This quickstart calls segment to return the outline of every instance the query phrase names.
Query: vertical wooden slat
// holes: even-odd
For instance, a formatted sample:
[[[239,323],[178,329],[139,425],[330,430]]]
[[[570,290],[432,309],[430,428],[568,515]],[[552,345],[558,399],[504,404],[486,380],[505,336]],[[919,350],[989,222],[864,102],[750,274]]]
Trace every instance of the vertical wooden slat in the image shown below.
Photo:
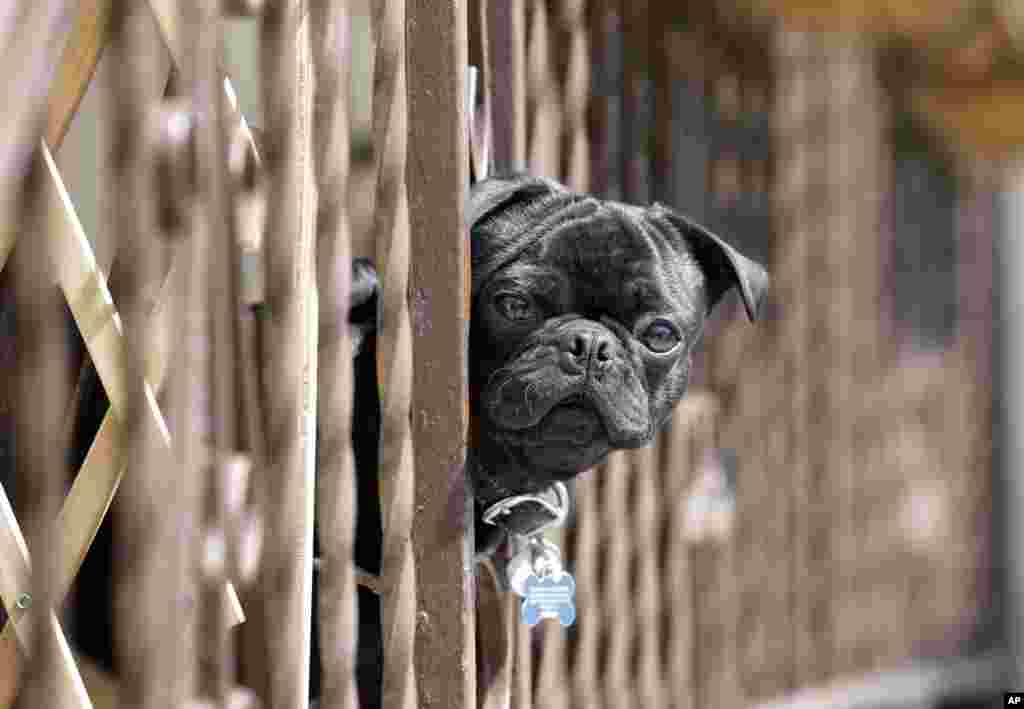
[[[486,1],[487,56],[489,64],[486,74],[491,100],[491,133],[493,141],[493,169],[499,173],[520,171],[525,167],[526,143],[525,97],[526,93],[525,28],[525,0]]]
[[[658,531],[663,516],[679,512],[673,507],[662,509],[665,498],[661,491],[662,481],[658,452],[661,442],[660,434],[652,445],[630,453],[631,471],[631,483],[634,487],[631,515],[632,527],[629,531],[632,537],[635,571],[634,589],[635,647],[636,656],[632,666],[636,676],[639,706],[661,706],[665,705],[664,676],[661,661],[661,612],[663,586],[658,576]]]
[[[830,417],[834,429],[829,439],[830,475],[834,476],[833,519],[834,538],[832,552],[835,631],[833,637],[836,672],[868,671],[867,660],[864,617],[879,609],[872,604],[872,593],[857,583],[869,570],[871,561],[864,552],[867,540],[858,533],[852,511],[864,506],[861,496],[866,485],[871,489],[871,470],[864,470],[857,451],[857,418],[864,415],[851,405],[879,370],[879,317],[881,305],[879,234],[881,222],[881,177],[878,170],[882,141],[881,116],[885,115],[875,74],[872,49],[856,37],[830,43],[826,59],[829,73],[828,212],[823,228],[828,235],[830,270],[835,276],[831,283],[829,322],[832,342],[828,374]]]
[[[558,18],[560,31],[557,36],[558,42],[567,44],[567,64],[562,84],[563,108],[563,143],[562,150],[565,166],[562,176],[569,188],[580,191],[588,191],[590,182],[590,148],[587,130],[587,120],[591,86],[589,34],[587,23],[588,2],[584,0],[565,0]]]
[[[631,543],[625,531],[630,525],[627,453],[613,452],[606,463],[597,473],[602,479],[602,542],[606,555],[605,569],[601,585],[604,593],[604,614],[602,620],[607,640],[604,663],[599,676],[603,689],[603,702],[606,707],[631,707],[636,705],[635,679],[631,667],[634,650],[633,607],[631,569]]]
[[[663,616],[666,623],[666,674],[669,678],[667,695],[669,704],[680,709],[691,709],[702,706],[698,701],[699,680],[697,659],[701,651],[694,614],[697,608],[693,580],[696,567],[690,541],[687,536],[687,496],[693,485],[701,455],[719,414],[716,402],[709,393],[691,391],[674,413],[663,456],[665,482],[662,492],[666,500],[675,510],[665,518],[665,533],[666,537],[664,575],[666,594]]]
[[[373,103],[374,138],[378,163],[375,227],[377,243],[376,263],[382,279],[381,316],[378,344],[378,371],[382,394],[381,421],[380,489],[383,524],[382,574],[383,672],[383,705],[411,709],[418,703],[414,657],[416,622],[416,571],[411,538],[416,490],[413,443],[410,418],[413,379],[412,336],[408,299],[410,252],[410,228],[406,176],[409,117],[406,88],[406,2],[377,2],[373,9],[373,28],[377,43]]]
[[[820,556],[815,549],[817,496],[810,460],[810,408],[811,400],[810,363],[807,359],[811,344],[809,301],[806,295],[812,233],[806,206],[816,182],[820,177],[820,167],[811,163],[815,154],[807,142],[816,130],[814,102],[817,86],[813,80],[811,38],[801,33],[779,31],[776,46],[777,98],[773,121],[773,133],[778,159],[778,181],[775,198],[776,232],[780,237],[773,260],[777,271],[777,299],[789,305],[789,314],[780,330],[781,355],[786,361],[786,379],[791,410],[786,463],[792,475],[793,552],[792,567],[793,642],[795,658],[794,683],[799,686],[816,682],[824,674],[819,668],[825,659],[818,646],[822,613],[816,601],[823,588],[820,567]]]
[[[319,403],[318,526],[322,564],[319,579],[319,617],[321,677],[321,706],[332,709],[350,709],[356,706],[354,669],[358,626],[353,562],[355,509],[354,458],[351,444],[352,416],[352,352],[347,325],[351,279],[350,234],[347,207],[349,160],[349,70],[351,49],[347,0],[315,3],[311,6],[316,82],[315,135],[318,194],[317,229],[317,275],[320,298],[320,319],[319,360],[322,372]]]
[[[723,611],[703,610],[700,615],[719,625],[727,638],[721,663],[709,684],[719,702],[734,703],[777,694],[789,686],[792,663],[791,574],[787,561],[792,555],[790,524],[791,491],[778,485],[770,471],[786,463],[785,436],[790,423],[789,381],[785,379],[787,360],[779,356],[778,341],[779,318],[764,317],[752,328],[736,310],[724,307],[717,318],[719,324],[705,360],[706,372],[725,403],[719,427],[723,448],[735,452],[736,504],[734,530],[726,545],[727,586],[720,593]],[[713,209],[708,216],[719,220],[727,235],[748,255],[758,259],[776,239],[755,200],[755,172],[763,169],[765,158],[760,121],[766,111],[764,80],[766,55],[763,47],[753,44],[739,56],[733,56],[713,86],[722,129],[728,131],[719,148],[719,166],[732,172],[716,199],[725,200],[729,207]],[[784,316],[801,307],[787,285],[783,285]],[[769,295],[775,303],[776,263],[767,264],[773,280]],[[788,232],[781,237],[789,252],[800,251]],[[782,343],[785,348],[802,345],[799,341]],[[806,374],[798,371],[793,376],[806,378]]]
[[[179,68],[184,79],[190,82],[196,116],[203,117],[196,126],[198,219],[202,222],[192,239],[203,237],[206,263],[204,270],[199,249],[192,251],[201,262],[191,264],[205,281],[196,284],[197,290],[206,290],[206,319],[210,349],[205,363],[213,459],[200,462],[201,468],[184,471],[186,476],[195,475],[200,498],[198,519],[202,526],[201,541],[204,550],[221,543],[227,547],[224,562],[218,563],[203,555],[198,623],[198,693],[218,707],[228,707],[234,688],[234,650],[221,590],[232,569],[229,560],[237,557],[236,540],[228,531],[228,497],[245,495],[243,490],[228,489],[245,485],[249,460],[238,458],[242,445],[238,374],[237,315],[241,308],[240,283],[241,273],[231,190],[227,180],[227,119],[222,75],[221,0],[197,1],[190,16],[182,15],[183,36],[191,46]]]
[[[655,4],[650,13],[650,60],[649,68],[653,90],[653,103],[654,119],[651,158],[651,195],[653,200],[668,204],[672,203],[673,188],[672,160],[675,148],[673,138],[674,103],[673,98],[678,80],[690,78],[673,67],[672,43],[678,31],[672,28],[671,10],[664,4]],[[679,166],[682,171],[688,166]]]
[[[210,374],[207,358],[209,354],[207,253],[209,234],[206,222],[190,209],[191,195],[183,194],[180,185],[178,194],[161,194],[161,200],[167,200],[184,216],[187,239],[178,249],[177,260],[169,278],[169,286],[162,310],[169,312],[169,328],[179,335],[168,370],[168,424],[172,432],[171,447],[180,471],[180,480],[171,503],[177,507],[181,529],[176,548],[165,547],[164,553],[178,569],[190,598],[197,598],[197,611],[183,616],[175,649],[182,654],[174,657],[179,693],[190,698],[196,695],[200,641],[197,632],[207,599],[196,586],[199,580],[194,572],[199,555],[200,536],[196,528],[201,521],[202,486],[206,467],[205,430],[210,412],[205,409]],[[181,234],[168,229],[167,238],[179,238]],[[195,5],[183,6],[183,14],[195,10]],[[186,75],[191,77],[195,66],[186,68]],[[155,322],[154,327],[168,327],[167,323]],[[197,18],[193,15],[185,20],[192,23]],[[159,391],[160,381],[152,382]]]
[[[266,141],[263,157],[268,183],[267,217],[265,231],[268,317],[264,323],[267,451],[269,470],[263,497],[267,504],[266,519],[268,543],[264,551],[260,582],[265,588],[264,614],[268,683],[267,698],[271,706],[302,709],[308,705],[310,651],[314,467],[313,451],[316,374],[316,295],[312,269],[313,232],[310,127],[312,85],[308,53],[308,25],[302,19],[303,4],[296,0],[280,0],[268,4],[261,17],[263,103]]]
[[[650,7],[647,0],[621,0],[621,10],[623,21],[624,65],[622,140],[622,150],[620,157],[622,164],[624,201],[646,205],[650,200],[650,171],[648,143],[651,129],[651,87],[648,75],[650,52]]]
[[[600,598],[597,572],[599,553],[598,511],[599,493],[599,484],[596,469],[583,474],[576,482],[575,513],[575,524],[571,532],[572,543],[568,546],[575,576],[577,613],[575,636],[570,674],[567,678],[572,692],[571,705],[575,708],[586,708],[599,706],[600,688],[595,680],[599,671],[598,645],[601,631]]]
[[[210,352],[208,255],[210,235],[220,228],[209,223],[205,205],[193,210],[195,184],[177,180],[156,195],[161,212],[176,215],[177,219],[160,219],[161,236],[169,240],[187,237],[178,254],[180,261],[170,274],[165,305],[159,309],[170,313],[170,330],[179,334],[171,361],[168,398],[171,447],[178,480],[164,501],[176,517],[177,537],[163,539],[161,553],[178,578],[177,592],[193,601],[191,612],[182,615],[179,632],[166,645],[164,661],[174,687],[170,692],[177,702],[197,697],[199,674],[207,675],[208,662],[200,665],[196,656],[201,652],[205,658],[218,647],[218,627],[209,622],[209,601],[220,601],[219,595],[211,600],[207,587],[195,572],[200,556],[203,484],[207,477],[209,461],[206,446],[209,417]],[[195,89],[200,57],[200,12],[196,2],[185,2],[178,6],[180,24],[189,27],[189,51],[180,75],[186,91]],[[192,166],[180,164],[192,157],[195,124],[190,130],[161,146],[164,167],[182,174]],[[197,113],[189,109],[204,98],[197,91],[165,114],[158,129],[165,131],[173,120],[193,121]],[[203,167],[208,169],[212,155],[203,155]],[[157,320],[156,313],[153,318],[153,328],[168,325]],[[206,630],[201,639],[196,635],[199,628]],[[151,384],[159,389],[159,378]],[[208,133],[209,125],[198,129]]]
[[[559,177],[560,142],[562,138],[561,105],[553,59],[556,55],[552,46],[551,19],[546,0],[531,0],[528,17],[529,26],[527,54],[527,110],[528,114],[527,165],[531,173],[554,178]]]
[[[492,171],[496,174],[506,174],[525,170],[527,150],[527,51],[526,42],[527,0],[487,0],[484,7],[488,66],[485,74],[491,103]],[[482,636],[481,649],[502,652],[503,657],[482,657],[478,659],[481,669],[488,669],[487,686],[480,686],[480,706],[489,709],[505,708],[511,705],[514,690],[519,698],[523,693],[517,650],[520,646],[519,637],[529,632],[520,628],[518,597],[506,591],[498,591],[489,580],[479,585],[481,600],[476,631]],[[485,637],[499,634],[503,637],[503,641]]]
[[[868,240],[856,238],[849,209],[851,205],[849,155],[845,154],[851,142],[850,90],[854,88],[850,70],[855,71],[847,40],[832,40],[826,50],[825,71],[831,79],[827,107],[828,132],[826,150],[828,177],[828,194],[823,221],[823,233],[829,235],[829,272],[834,276],[826,315],[829,325],[829,360],[825,385],[828,389],[830,434],[827,439],[829,458],[825,469],[833,481],[828,505],[833,511],[833,528],[830,552],[833,630],[832,637],[833,673],[852,672],[853,656],[858,638],[856,598],[853,583],[856,572],[856,539],[850,525],[856,473],[851,462],[851,439],[849,402],[853,400],[852,364],[851,359],[855,352],[852,340],[865,324],[853,318],[851,276],[859,279],[865,277],[849,250],[852,242],[863,253]],[[859,94],[856,101],[864,101],[864,94]]]
[[[591,0],[587,7],[587,23],[589,28],[591,77],[590,82],[590,98],[586,117],[590,144],[590,189],[595,195],[610,198],[610,185],[614,182],[612,161],[615,143],[611,129],[614,98],[612,91],[612,46],[619,34],[613,31],[614,16],[612,0]]]
[[[557,178],[572,189],[585,192],[589,182],[589,147],[586,122],[590,76],[588,37],[586,22],[586,2],[582,0],[570,0],[554,4],[547,40],[551,57],[560,57],[554,78],[559,98],[560,115],[552,117],[560,122],[561,134],[556,146],[558,153],[544,159],[558,169]],[[553,622],[541,625],[541,652],[534,701],[538,706],[556,709],[567,706],[571,697],[572,683],[569,676],[569,644],[566,639],[570,631]],[[566,542],[567,534],[559,533],[565,561],[570,562],[572,554]]]
[[[410,0],[408,7],[408,101],[410,141],[408,170],[409,222],[414,239],[408,252],[412,260],[408,293],[413,302],[412,324],[418,354],[412,369],[414,388],[412,433],[415,438],[416,502],[413,541],[416,571],[417,624],[415,641],[419,706],[461,709],[475,706],[476,688],[474,617],[473,504],[465,469],[468,420],[467,344],[468,340],[468,254],[465,207],[468,171],[465,69],[467,58],[467,21],[465,0]]]
[[[827,307],[808,306],[804,345],[809,369],[814,375],[798,374],[808,378],[808,413],[804,418],[807,436],[807,477],[799,482],[804,486],[805,504],[801,505],[799,514],[806,518],[804,546],[809,577],[800,586],[806,597],[807,616],[801,619],[809,641],[803,669],[809,682],[822,682],[831,674],[833,665],[833,581],[829,561],[834,534],[831,505],[832,481],[827,465],[832,424],[828,417],[810,412],[829,412],[828,390],[825,384],[830,357],[834,354]],[[810,181],[803,196],[803,209],[814,203],[814,210],[805,213],[804,230],[799,238],[807,240],[803,277],[808,293],[825,294],[836,275],[829,259],[829,242],[823,238],[828,211],[828,105],[831,76],[821,69],[827,58],[824,54],[824,37],[808,35],[804,54],[796,59],[800,70],[807,76],[808,121],[799,128],[797,148],[809,165]]]
[[[124,700],[135,707],[178,706],[184,699],[172,673],[178,666],[173,644],[163,643],[161,636],[171,628],[166,608],[175,602],[174,589],[178,588],[174,566],[162,564],[163,543],[178,529],[166,500],[175,496],[166,486],[176,485],[174,473],[148,413],[150,392],[144,381],[145,351],[150,342],[145,291],[158,270],[153,238],[157,226],[151,172],[151,147],[146,130],[149,107],[145,100],[145,87],[156,82],[155,48],[144,43],[144,24],[150,20],[146,9],[133,3],[120,3],[115,10],[112,50],[113,65],[117,67],[113,88],[114,199],[119,247],[123,260],[122,305],[125,327],[125,381],[127,394],[124,415],[128,465],[132,473],[121,482],[119,504],[116,509],[117,556],[115,596],[115,648],[123,678]]]
[[[511,691],[511,699],[510,706],[514,709],[529,709],[533,706],[534,668],[533,645],[533,630],[521,622],[520,607],[521,601],[516,598],[509,598],[507,607],[508,621],[510,632],[513,637]]]

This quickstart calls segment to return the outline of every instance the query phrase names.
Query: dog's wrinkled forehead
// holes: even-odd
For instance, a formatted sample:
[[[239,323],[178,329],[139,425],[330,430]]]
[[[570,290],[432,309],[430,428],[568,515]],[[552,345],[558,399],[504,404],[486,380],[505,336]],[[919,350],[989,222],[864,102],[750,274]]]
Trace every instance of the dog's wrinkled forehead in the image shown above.
[[[637,310],[666,311],[694,305],[699,298],[705,279],[696,261],[690,253],[681,237],[674,244],[662,229],[652,228],[647,210],[605,201],[590,217],[561,229],[543,238],[525,254],[564,273],[593,306],[608,310],[632,311]]]
[[[662,205],[643,207],[602,200],[571,191],[551,180],[525,176],[491,178],[473,186],[469,212],[471,235],[473,295],[498,271],[518,259],[542,261],[564,269],[581,282],[591,281],[604,289],[617,283],[641,288],[647,279],[678,305],[692,300],[695,292],[708,285],[706,304],[710,309],[725,290],[737,285],[752,320],[756,315],[768,279],[762,267],[743,257],[711,233]]]

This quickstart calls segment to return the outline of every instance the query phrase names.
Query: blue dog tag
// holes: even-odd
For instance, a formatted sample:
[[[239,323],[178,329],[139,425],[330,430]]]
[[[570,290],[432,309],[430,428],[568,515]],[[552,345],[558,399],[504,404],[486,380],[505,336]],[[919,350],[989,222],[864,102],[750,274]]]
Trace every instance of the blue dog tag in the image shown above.
[[[563,627],[573,625],[576,616],[575,601],[575,581],[570,573],[563,571],[541,576],[532,573],[525,579],[521,615],[522,622],[532,627],[544,618],[557,618]]]

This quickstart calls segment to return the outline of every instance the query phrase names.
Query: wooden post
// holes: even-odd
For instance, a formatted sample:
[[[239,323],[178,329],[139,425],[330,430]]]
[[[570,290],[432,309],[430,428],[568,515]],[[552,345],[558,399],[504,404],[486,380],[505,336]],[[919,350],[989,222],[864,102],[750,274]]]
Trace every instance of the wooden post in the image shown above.
[[[493,143],[493,158],[491,169],[494,174],[504,174],[524,170],[526,163],[527,103],[526,0],[485,0],[485,35],[487,66],[485,77],[490,100],[491,136]],[[508,707],[511,701],[517,639],[519,632],[518,603],[507,592],[497,589],[488,570],[480,574],[479,601],[476,632],[479,636],[481,683],[479,690],[479,705],[488,709]]]
[[[826,590],[824,572],[816,546],[821,533],[820,495],[811,462],[811,385],[807,373],[812,370],[807,358],[811,348],[810,315],[807,295],[813,229],[806,207],[816,183],[822,179],[819,164],[812,159],[819,147],[808,142],[821,133],[821,109],[814,101],[820,96],[821,86],[813,80],[813,38],[803,33],[780,31],[777,37],[777,95],[773,137],[779,157],[776,202],[777,233],[788,238],[780,241],[774,261],[778,275],[776,299],[791,304],[791,313],[780,327],[781,356],[790,361],[787,378],[790,409],[786,464],[792,475],[793,508],[800,511],[793,519],[793,622],[794,684],[799,685],[820,681],[828,664],[829,653],[823,648],[821,623],[824,619],[817,589]]]
[[[493,167],[496,172],[513,172],[523,169],[526,150],[525,93],[525,0],[485,1],[488,70],[484,73],[490,97],[491,134],[493,142]]]
[[[467,59],[467,9],[465,0],[409,0],[407,20],[408,103],[410,147],[407,171],[411,235],[409,296],[412,300],[411,324],[417,355],[413,362],[412,433],[415,441],[416,499],[412,544],[416,563],[417,609],[415,642],[419,707],[471,709],[476,703],[473,505],[465,470],[468,421],[467,347],[468,343],[468,252],[465,209],[468,169],[465,70]]]
[[[124,418],[128,463],[133,474],[121,481],[121,501],[116,509],[117,555],[115,598],[115,653],[123,673],[124,702],[136,707],[178,706],[185,698],[174,672],[180,665],[174,658],[176,644],[163,642],[166,608],[177,603],[181,569],[163,558],[168,540],[178,533],[180,520],[175,519],[178,482],[165,446],[166,440],[149,414],[151,393],[144,379],[145,350],[150,345],[148,309],[144,289],[150,285],[158,269],[154,239],[157,223],[152,181],[152,158],[145,87],[157,81],[156,48],[146,44],[142,33],[149,18],[146,8],[126,2],[115,8],[112,50],[115,72],[111,107],[115,120],[110,127],[116,148],[114,194],[117,233],[122,257],[125,328],[125,399]]]
[[[261,18],[263,100],[267,141],[263,155],[268,183],[267,216],[263,242],[266,250],[267,317],[264,329],[267,460],[269,468],[261,495],[266,505],[267,539],[259,582],[263,589],[264,648],[268,659],[266,699],[273,708],[305,709],[308,705],[311,630],[315,461],[316,339],[317,303],[312,258],[314,238],[313,190],[310,136],[312,82],[304,4],[298,0],[278,0],[267,5]]]
[[[407,58],[405,34],[410,25],[404,0],[393,2],[377,1],[373,9],[373,27],[377,45],[373,105],[374,136],[378,175],[375,219],[377,264],[381,279],[381,297],[377,368],[381,395],[380,491],[383,526],[382,572],[383,705],[404,709],[412,709],[419,703],[414,658],[417,619],[416,606],[416,569],[412,539],[417,494],[411,422],[413,375],[412,330],[409,311],[410,223],[407,184],[407,148],[409,136],[409,114],[406,81],[407,66],[416,66]],[[434,39],[432,60],[445,44]],[[432,224],[429,233],[445,233]]]
[[[322,563],[319,579],[319,617],[321,677],[321,705],[330,709],[354,709],[356,702],[355,667],[358,625],[353,561],[356,509],[355,473],[352,446],[352,352],[347,323],[351,282],[350,232],[347,205],[349,164],[349,70],[351,50],[347,1],[315,2],[311,8],[316,88],[314,123],[318,193],[316,261],[318,290],[320,295],[319,358],[323,373],[318,413],[320,434],[318,470],[317,519]]]

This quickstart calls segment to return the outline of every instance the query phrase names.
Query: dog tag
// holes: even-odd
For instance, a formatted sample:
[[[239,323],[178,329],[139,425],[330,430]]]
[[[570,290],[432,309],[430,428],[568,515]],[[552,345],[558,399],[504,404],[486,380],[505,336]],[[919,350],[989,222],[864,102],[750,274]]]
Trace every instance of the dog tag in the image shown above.
[[[532,627],[544,618],[557,618],[562,626],[571,625],[575,619],[575,583],[571,574],[563,569],[559,547],[539,534],[528,538],[519,538],[516,543],[520,548],[513,554],[505,568],[509,587],[523,598],[521,609],[521,620]]]
[[[525,579],[525,593],[521,608],[521,621],[531,627],[544,618],[556,618],[563,627],[573,625],[576,616],[575,601],[575,583],[571,574],[563,570],[540,578],[533,574]]]

